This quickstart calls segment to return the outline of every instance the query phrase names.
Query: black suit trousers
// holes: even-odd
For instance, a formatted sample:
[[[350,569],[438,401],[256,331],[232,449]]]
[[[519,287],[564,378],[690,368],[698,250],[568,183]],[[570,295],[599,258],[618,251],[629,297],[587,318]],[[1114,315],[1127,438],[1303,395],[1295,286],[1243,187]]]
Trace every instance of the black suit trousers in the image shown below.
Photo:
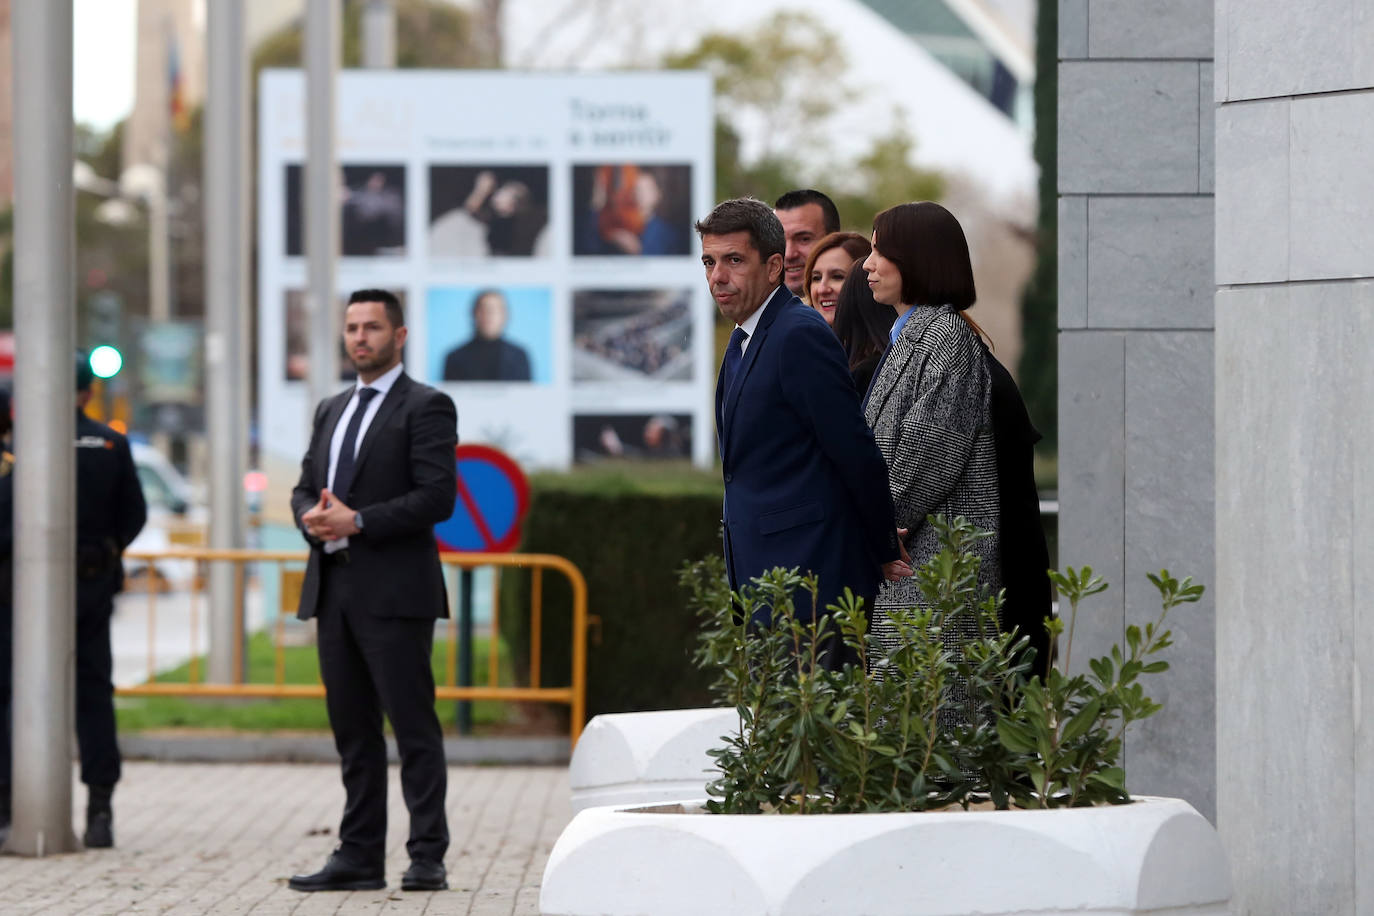
[[[383,866],[387,820],[387,757],[382,714],[390,720],[399,748],[402,794],[411,818],[407,849],[411,857],[442,861],[449,843],[445,806],[447,776],[441,727],[436,713],[431,659],[434,619],[380,617],[350,598],[358,570],[327,557],[321,567],[321,592],[318,617],[318,649],[328,712],[341,762],[346,804],[339,831],[340,845],[346,857],[366,866]]]

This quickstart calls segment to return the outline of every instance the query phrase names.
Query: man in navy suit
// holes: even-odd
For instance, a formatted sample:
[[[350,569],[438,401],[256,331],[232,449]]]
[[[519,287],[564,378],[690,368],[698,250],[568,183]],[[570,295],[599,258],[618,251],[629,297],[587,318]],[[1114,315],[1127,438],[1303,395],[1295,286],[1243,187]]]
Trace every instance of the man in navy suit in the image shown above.
[[[708,285],[723,316],[735,324],[716,387],[716,418],[724,481],[724,545],[731,586],[737,588],[773,567],[796,567],[819,576],[817,613],[849,588],[871,609],[881,579],[911,575],[899,548],[885,462],[862,415],[841,345],[819,314],[803,305],[782,283],[785,242],[783,226],[771,208],[754,198],[724,201],[697,224]],[[825,663],[836,667],[853,658],[845,652],[829,652]],[[809,596],[798,594],[799,617],[811,618]]]

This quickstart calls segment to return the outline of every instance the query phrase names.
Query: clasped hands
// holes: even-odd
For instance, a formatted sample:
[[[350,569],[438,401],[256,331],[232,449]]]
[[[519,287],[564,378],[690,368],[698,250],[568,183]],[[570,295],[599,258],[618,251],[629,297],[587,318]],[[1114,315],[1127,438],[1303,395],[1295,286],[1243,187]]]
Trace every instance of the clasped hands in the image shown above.
[[[905,538],[910,530],[905,528],[897,528],[900,558],[883,565],[884,578],[888,581],[900,581],[913,575],[910,557],[904,543]]]
[[[360,529],[354,523],[355,510],[346,505],[327,489],[321,489],[320,500],[301,516],[301,523],[309,535],[325,542],[333,541],[358,533]]]

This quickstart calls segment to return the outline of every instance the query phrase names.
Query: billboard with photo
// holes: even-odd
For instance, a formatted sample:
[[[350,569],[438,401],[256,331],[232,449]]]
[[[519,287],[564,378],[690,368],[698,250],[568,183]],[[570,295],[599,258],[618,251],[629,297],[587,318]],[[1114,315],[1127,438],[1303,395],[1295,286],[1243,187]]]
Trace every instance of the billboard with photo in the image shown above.
[[[586,460],[686,458],[707,466],[714,460],[712,303],[703,277],[693,222],[714,205],[712,88],[709,75],[695,72],[577,74],[413,70],[341,72],[337,85],[340,255],[336,273],[340,303],[352,289],[371,287],[395,291],[405,306],[408,335],[404,358],[407,373],[452,395],[458,408],[460,442],[494,444],[532,468],[561,468]],[[265,461],[299,462],[309,431],[307,275],[303,209],[305,84],[299,71],[268,70],[259,77],[259,420]],[[344,359],[339,390],[354,376]]]

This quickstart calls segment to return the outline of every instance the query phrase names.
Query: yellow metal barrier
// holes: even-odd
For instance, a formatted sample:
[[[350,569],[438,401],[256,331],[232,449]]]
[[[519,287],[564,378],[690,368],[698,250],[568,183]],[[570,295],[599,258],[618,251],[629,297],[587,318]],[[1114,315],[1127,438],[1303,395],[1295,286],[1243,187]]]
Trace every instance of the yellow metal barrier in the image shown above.
[[[239,550],[196,547],[153,551],[129,551],[125,560],[147,563],[148,631],[147,683],[115,689],[118,694],[128,696],[187,696],[221,698],[305,698],[325,696],[323,684],[285,684],[285,637],[287,616],[294,617],[308,555],[307,551]],[[435,685],[438,700],[525,702],[545,702],[568,705],[571,719],[570,738],[574,746],[580,735],[585,714],[587,606],[585,581],[579,569],[564,557],[542,554],[440,554],[444,565],[465,570],[492,566],[496,574],[493,591],[499,591],[500,570],[528,568],[531,575],[530,686],[499,686],[498,636],[499,614],[493,602],[487,685],[464,687],[456,685],[457,619],[452,607],[447,626],[449,641],[446,684]],[[234,682],[205,684],[201,676],[198,643],[204,564],[226,562],[235,564],[235,607],[240,623],[235,627]],[[160,577],[150,571],[159,563],[194,563],[196,570],[189,598],[190,663],[187,683],[157,682],[156,641],[157,594],[163,590]],[[275,628],[275,670],[273,683],[243,683],[245,565],[251,563],[276,564],[280,591]],[[571,684],[566,687],[541,687],[542,571],[558,571],[568,580],[572,595],[572,635]]]

